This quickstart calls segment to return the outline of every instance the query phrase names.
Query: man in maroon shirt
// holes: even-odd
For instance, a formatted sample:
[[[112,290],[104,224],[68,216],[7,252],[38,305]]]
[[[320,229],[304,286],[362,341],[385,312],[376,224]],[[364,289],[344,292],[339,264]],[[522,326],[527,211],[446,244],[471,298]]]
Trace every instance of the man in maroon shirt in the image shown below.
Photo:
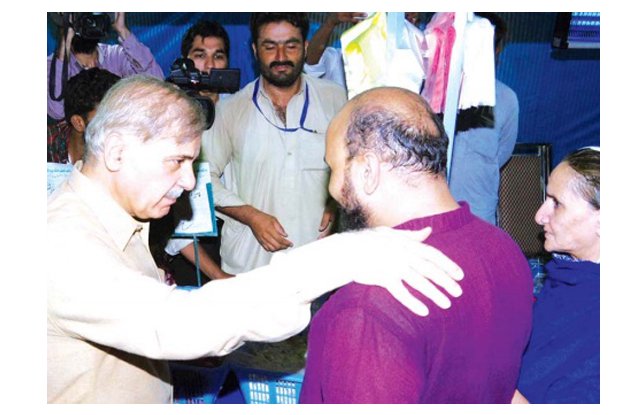
[[[433,228],[427,243],[441,250],[464,269],[465,277],[461,284],[464,294],[448,309],[430,307],[431,313],[425,318],[412,314],[381,288],[352,283],[337,291],[315,316],[310,328],[307,367],[300,399],[300,403],[509,403],[515,390],[522,354],[529,337],[531,327],[532,281],[529,266],[519,248],[507,234],[472,214],[465,203],[458,204],[450,194],[446,180],[446,154],[448,141],[441,124],[423,99],[410,91],[398,88],[379,88],[365,92],[351,100],[332,121],[327,134],[326,159],[332,171],[329,186],[331,194],[343,208],[344,223],[353,228],[387,226],[403,229]],[[411,290],[412,295],[427,302],[420,293]]]

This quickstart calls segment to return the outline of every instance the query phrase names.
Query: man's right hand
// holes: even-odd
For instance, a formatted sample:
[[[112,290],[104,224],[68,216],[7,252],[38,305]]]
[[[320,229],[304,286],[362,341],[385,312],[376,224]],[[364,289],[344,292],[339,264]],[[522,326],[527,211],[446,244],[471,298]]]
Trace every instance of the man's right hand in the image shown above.
[[[259,210],[256,210],[249,220],[248,224],[257,240],[266,251],[273,252],[292,247],[293,243],[287,239],[288,235],[276,217],[265,213]]]
[[[238,221],[245,224],[250,227],[255,237],[263,248],[269,252],[279,251],[293,246],[293,243],[287,239],[288,235],[276,217],[263,212],[250,205],[241,205],[239,206],[218,207],[218,210]]]

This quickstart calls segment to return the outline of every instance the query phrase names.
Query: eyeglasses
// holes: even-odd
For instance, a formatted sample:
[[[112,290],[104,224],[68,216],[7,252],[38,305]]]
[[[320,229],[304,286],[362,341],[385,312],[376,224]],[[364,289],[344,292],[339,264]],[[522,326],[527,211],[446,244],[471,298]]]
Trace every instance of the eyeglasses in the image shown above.
[[[284,132],[295,132],[301,130],[311,133],[318,134],[322,134],[316,130],[310,129],[304,127],[304,123],[306,119],[308,110],[309,102],[308,83],[305,87],[305,92],[304,103],[302,111],[300,118],[300,126],[295,128],[288,128],[277,125],[270,120],[263,112],[258,103],[258,97],[260,82],[260,78],[258,78],[255,83],[254,88],[252,99],[254,104],[259,112],[265,119],[269,123],[276,128]]]

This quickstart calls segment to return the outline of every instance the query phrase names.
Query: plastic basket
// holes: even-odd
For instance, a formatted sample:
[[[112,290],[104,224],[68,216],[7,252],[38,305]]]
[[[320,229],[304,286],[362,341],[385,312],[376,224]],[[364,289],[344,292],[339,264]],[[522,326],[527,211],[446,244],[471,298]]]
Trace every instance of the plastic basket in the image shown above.
[[[175,404],[214,404],[220,391],[223,386],[230,369],[227,364],[212,368],[170,362],[170,366],[172,378],[174,398],[173,399]]]
[[[304,375],[304,369],[294,373],[282,373],[238,366],[231,367],[237,378],[240,389],[247,404],[294,404],[298,403]]]

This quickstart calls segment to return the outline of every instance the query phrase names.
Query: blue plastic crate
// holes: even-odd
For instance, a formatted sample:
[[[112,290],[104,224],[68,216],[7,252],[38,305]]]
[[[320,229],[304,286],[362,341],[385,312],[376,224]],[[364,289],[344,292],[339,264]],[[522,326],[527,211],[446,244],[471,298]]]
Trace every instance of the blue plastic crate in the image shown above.
[[[216,402],[217,397],[223,386],[230,369],[227,364],[212,368],[197,366],[175,362],[170,362],[170,366],[172,377],[174,400],[174,404],[212,404]]]
[[[294,404],[298,403],[304,375],[304,369],[294,373],[285,373],[275,372],[233,365],[231,368],[235,374],[238,380],[240,389],[247,404]]]

